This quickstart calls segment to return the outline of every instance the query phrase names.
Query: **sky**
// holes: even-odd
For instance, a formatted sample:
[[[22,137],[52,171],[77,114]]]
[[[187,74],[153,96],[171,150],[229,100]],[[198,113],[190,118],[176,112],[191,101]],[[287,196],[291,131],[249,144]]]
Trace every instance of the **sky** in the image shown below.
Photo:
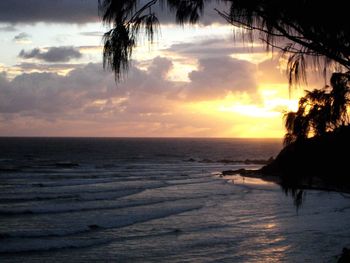
[[[194,26],[177,26],[172,16],[159,9],[161,30],[151,45],[142,36],[134,53],[130,69],[121,82],[116,83],[112,72],[103,69],[102,62],[103,41],[101,36],[108,30],[108,26],[102,24],[98,15],[97,0],[0,0],[0,136],[146,137],[228,137],[251,138],[281,138],[284,133],[282,116],[284,112],[296,109],[298,99],[303,93],[304,86],[293,90],[290,98],[285,70],[286,60],[277,53],[267,53],[264,44],[257,41],[253,44],[243,40],[238,29],[225,23],[216,13],[213,5],[207,8],[200,23]],[[319,87],[322,82],[320,77],[311,77],[308,88]]]

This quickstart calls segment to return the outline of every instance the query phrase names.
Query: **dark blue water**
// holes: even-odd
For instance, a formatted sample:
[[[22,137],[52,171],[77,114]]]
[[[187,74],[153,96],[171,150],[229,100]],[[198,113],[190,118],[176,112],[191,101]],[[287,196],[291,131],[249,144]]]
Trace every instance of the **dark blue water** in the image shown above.
[[[223,170],[245,168],[257,169],[261,166],[253,164],[247,165],[240,161],[268,159],[277,154],[281,147],[280,140],[196,139],[95,139],[41,138],[0,138],[0,262],[282,262],[333,262],[344,246],[350,244],[350,206],[349,199],[339,194],[314,191],[307,192],[305,204],[297,214],[291,198],[284,195],[279,186],[257,180],[235,178],[234,182],[220,178],[217,174]]]

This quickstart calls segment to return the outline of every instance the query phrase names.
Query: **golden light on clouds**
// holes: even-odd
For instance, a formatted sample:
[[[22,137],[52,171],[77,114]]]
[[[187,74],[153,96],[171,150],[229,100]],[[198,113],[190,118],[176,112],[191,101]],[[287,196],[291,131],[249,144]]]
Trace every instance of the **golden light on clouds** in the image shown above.
[[[298,102],[300,97],[303,96],[303,92],[299,89],[293,89],[291,98],[289,98],[289,89],[288,84],[282,83],[267,83],[263,84],[260,84],[258,89],[261,96],[264,102],[266,108],[268,108],[272,110],[276,110],[281,112],[290,111],[296,111],[298,108]]]
[[[256,64],[260,63],[268,59],[271,59],[272,56],[271,53],[265,52],[259,52],[257,53],[241,53],[231,54],[230,57],[233,58],[241,60],[249,61],[250,62]]]
[[[101,46],[83,46],[79,47],[79,51],[84,54],[92,54],[92,53],[100,55],[101,53],[102,55],[103,48],[102,44]]]
[[[222,112],[236,113],[245,116],[253,117],[258,118],[272,118],[280,115],[280,113],[275,111],[273,111],[268,108],[264,107],[260,107],[257,105],[247,105],[237,104],[239,105],[234,105],[230,107],[222,106],[219,107],[219,111]]]
[[[208,123],[212,123],[213,130],[211,131],[211,136],[216,137],[230,137],[251,138],[255,138],[259,137],[264,138],[281,138],[284,134],[282,122],[281,118],[283,114],[276,112],[270,112],[264,109],[259,108],[257,105],[239,105],[233,101],[230,109],[223,105],[222,101],[214,101],[212,102],[201,102],[189,105],[188,107],[190,112]]]
[[[188,82],[190,81],[188,76],[190,72],[195,71],[198,69],[198,65],[196,60],[186,60],[185,63],[181,60],[174,60],[172,69],[169,72],[167,78],[171,81],[179,81]]]
[[[211,100],[192,103],[188,103],[187,108],[188,111],[220,125],[222,125],[222,132],[216,136],[229,137],[256,138],[256,137],[275,138],[283,137],[284,131],[282,117],[285,112],[297,110],[298,104],[298,98],[289,99],[288,87],[284,84],[265,84],[258,87],[257,93],[252,97],[245,93],[239,94],[230,93],[225,98],[216,100]]]

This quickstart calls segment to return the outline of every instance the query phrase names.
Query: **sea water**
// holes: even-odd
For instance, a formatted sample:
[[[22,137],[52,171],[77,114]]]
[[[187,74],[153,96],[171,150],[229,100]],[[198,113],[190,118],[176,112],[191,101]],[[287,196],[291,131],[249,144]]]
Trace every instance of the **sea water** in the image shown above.
[[[261,167],[260,160],[266,160],[277,155],[282,146],[280,140],[236,139],[193,139],[61,138],[0,138],[0,262],[334,262],[344,246],[350,245],[350,197],[335,192],[307,191],[305,200],[301,208],[297,211],[290,196],[286,196],[279,186],[256,179],[238,177],[226,179],[219,176],[221,171],[242,168],[257,169]]]

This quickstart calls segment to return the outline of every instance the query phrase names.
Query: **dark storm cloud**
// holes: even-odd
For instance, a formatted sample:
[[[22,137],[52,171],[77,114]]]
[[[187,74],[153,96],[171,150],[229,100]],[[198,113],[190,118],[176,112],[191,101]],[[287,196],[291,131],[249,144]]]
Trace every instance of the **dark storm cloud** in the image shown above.
[[[26,59],[35,59],[42,60],[48,62],[67,62],[71,60],[72,59],[78,59],[82,57],[82,55],[79,50],[73,47],[51,47],[46,51],[41,51],[40,49],[36,48],[30,51],[26,51],[22,50],[19,54],[19,57]]]
[[[17,23],[34,23],[39,22],[58,23],[75,23],[82,24],[84,23],[100,21],[98,13],[98,0],[0,0],[0,22],[16,24]],[[213,8],[224,9],[226,8],[223,4],[219,4],[214,1],[210,3],[208,3],[204,11],[204,15],[200,22],[203,24],[210,24],[214,22],[218,22],[225,23],[221,17],[217,13]],[[161,23],[175,23],[175,15],[170,13],[166,7],[162,8],[158,5],[152,8],[157,14]],[[146,0],[141,0],[139,5],[141,5],[147,2]]]
[[[24,23],[47,22],[81,23],[84,23],[98,21],[98,0],[23,0],[0,0],[0,22],[13,23]]]

